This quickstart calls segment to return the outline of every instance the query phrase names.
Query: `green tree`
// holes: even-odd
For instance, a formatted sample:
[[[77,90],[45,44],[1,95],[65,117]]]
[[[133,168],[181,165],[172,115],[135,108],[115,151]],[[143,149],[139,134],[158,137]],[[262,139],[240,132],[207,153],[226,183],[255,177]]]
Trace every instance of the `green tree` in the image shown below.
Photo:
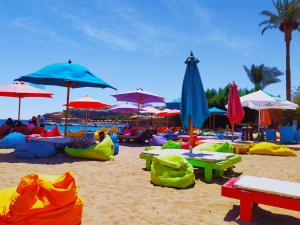
[[[246,65],[243,66],[246,72],[249,79],[254,86],[255,91],[262,90],[267,86],[271,84],[277,83],[282,81],[277,77],[284,75],[283,74],[283,73],[275,67],[272,67],[272,68],[264,66],[264,64],[262,64],[258,66],[256,66],[253,64],[250,69],[245,66]]]
[[[261,32],[262,36],[266,30],[271,29],[278,29],[285,34],[286,52],[286,98],[291,101],[291,82],[290,59],[290,45],[292,38],[292,32],[297,29],[299,29],[299,23],[298,23],[300,16],[299,0],[277,0],[277,2],[273,2],[277,13],[275,13],[268,11],[262,11],[261,14],[268,17],[268,19],[261,22],[258,26],[264,26]]]

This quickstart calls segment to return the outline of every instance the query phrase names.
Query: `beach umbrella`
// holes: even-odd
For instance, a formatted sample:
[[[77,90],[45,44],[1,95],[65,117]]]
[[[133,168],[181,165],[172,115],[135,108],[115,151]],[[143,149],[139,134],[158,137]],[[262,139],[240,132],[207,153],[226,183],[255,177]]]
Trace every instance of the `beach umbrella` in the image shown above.
[[[140,105],[142,104],[160,102],[164,103],[164,98],[155,94],[145,91],[141,89],[137,89],[137,90],[129,92],[112,95],[114,97],[115,97],[117,101],[122,101],[136,103],[138,104],[138,114],[139,116],[140,109]]]
[[[122,113],[127,114],[127,123],[129,123],[129,113],[135,113],[139,112],[139,111],[138,107],[130,104],[121,104],[123,105],[119,105],[112,108],[107,111],[117,113]]]
[[[210,129],[212,126],[214,130],[215,129],[215,125],[216,115],[226,115],[226,111],[223,110],[216,107],[213,107],[209,109],[210,116]],[[213,119],[213,121],[211,121],[212,117]],[[211,124],[213,122],[213,127]]]
[[[18,120],[20,120],[21,104],[21,99],[24,98],[33,97],[52,98],[53,93],[29,86],[22,82],[15,82],[15,83],[0,87],[0,96],[7,97],[11,97],[18,98]]]
[[[154,116],[165,117],[166,117],[167,123],[167,127],[169,122],[169,117],[176,116],[180,115],[180,110],[169,109],[165,109],[163,110],[158,113],[154,114]]]
[[[234,81],[230,86],[229,94],[228,98],[227,111],[227,116],[231,124],[232,128],[232,142],[234,139],[234,128],[235,124],[239,124],[243,119],[245,114],[243,107],[240,100],[239,94],[237,88],[237,86]]]
[[[80,65],[74,64],[69,60],[68,63],[58,63],[49,65],[41,69],[34,73],[29,74],[16,79],[18,81],[23,81],[32,83],[37,84],[49,85],[67,87],[66,115],[65,126],[65,135],[67,131],[69,108],[69,104],[68,106],[70,95],[70,89],[73,88],[89,87],[104,88],[109,88],[116,89],[92,73],[86,68]]]
[[[178,98],[174,99],[170,102],[168,102],[166,103],[166,107],[170,109],[175,109],[180,110],[181,98]]]
[[[111,105],[107,104],[106,104],[96,100],[88,96],[85,96],[85,97],[72,101],[71,100],[68,104],[69,107],[77,109],[84,109],[86,110],[85,114],[86,113],[85,117],[86,123],[86,127],[88,123],[88,111],[94,109],[102,109],[107,107]]]
[[[197,128],[201,128],[206,119],[209,117],[209,113],[207,101],[197,64],[200,61],[194,57],[192,51],[190,55],[185,62],[187,64],[183,82],[182,88],[180,117],[182,125],[185,129],[190,129],[190,151],[192,151],[192,139],[193,127]]]
[[[146,107],[141,108],[142,111],[139,113],[146,114],[156,114],[162,111],[151,106],[148,106]]]

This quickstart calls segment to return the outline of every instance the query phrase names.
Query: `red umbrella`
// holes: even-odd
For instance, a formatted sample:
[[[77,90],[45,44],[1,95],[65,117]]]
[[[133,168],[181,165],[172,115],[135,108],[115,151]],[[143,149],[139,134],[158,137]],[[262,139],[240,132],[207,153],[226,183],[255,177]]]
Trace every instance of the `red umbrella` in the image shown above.
[[[241,104],[239,94],[237,89],[237,85],[233,82],[234,83],[230,85],[230,89],[228,99],[228,103],[227,116],[231,124],[232,128],[232,142],[234,138],[234,126],[235,124],[239,124],[243,119],[245,114],[244,110]]]
[[[180,115],[180,110],[173,110],[169,109],[165,109],[160,112],[153,115],[155,116],[166,117],[167,119],[167,127],[168,125],[168,117],[176,116]]]
[[[19,99],[18,116],[18,120],[20,120],[21,99],[23,98],[30,97],[35,97],[52,98],[52,93],[29,86],[22,82],[16,82],[12,84],[6,86],[0,87],[0,96],[9,97],[14,97]]]
[[[111,105],[107,104],[106,104],[96,100],[88,96],[86,96],[77,100],[71,101],[70,101],[68,105],[70,107],[78,109],[86,109],[86,126],[88,122],[88,110],[91,109],[100,109],[105,108]]]

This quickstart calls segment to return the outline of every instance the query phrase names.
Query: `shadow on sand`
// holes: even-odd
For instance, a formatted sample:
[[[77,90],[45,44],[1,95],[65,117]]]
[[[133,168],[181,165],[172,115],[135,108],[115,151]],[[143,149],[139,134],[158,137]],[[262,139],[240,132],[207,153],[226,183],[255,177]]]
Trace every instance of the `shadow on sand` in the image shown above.
[[[240,221],[239,216],[240,206],[236,205],[233,205],[233,208],[229,211],[228,212],[224,219],[224,221],[229,222],[234,222],[240,225],[248,225],[252,224],[259,225],[298,225],[300,224],[300,220],[292,216],[280,214],[273,213],[267,210],[263,209],[258,206],[259,207],[253,207],[253,216],[252,221],[251,223]]]

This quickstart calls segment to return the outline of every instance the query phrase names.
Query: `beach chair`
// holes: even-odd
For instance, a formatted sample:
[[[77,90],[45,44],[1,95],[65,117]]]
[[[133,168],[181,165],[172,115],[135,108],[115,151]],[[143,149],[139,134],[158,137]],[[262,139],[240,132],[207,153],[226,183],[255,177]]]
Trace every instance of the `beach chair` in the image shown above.
[[[243,221],[252,222],[252,210],[253,206],[258,206],[258,204],[262,204],[277,207],[291,210],[300,211],[300,183],[289,182],[275,179],[265,178],[250,176],[244,176],[240,178],[233,178],[223,185],[221,191],[222,196],[228,197],[240,200],[240,219]]]
[[[231,168],[237,163],[241,161],[241,156],[229,153],[210,152],[202,151],[194,151],[191,153],[185,150],[179,149],[163,149],[161,150],[145,150],[139,155],[140,159],[146,160],[146,169],[150,171],[152,162],[154,156],[157,156],[165,154],[178,154],[184,156],[187,160],[193,167],[202,168],[204,169],[204,182],[212,182],[213,175],[217,177],[222,177],[224,173],[224,170]]]

